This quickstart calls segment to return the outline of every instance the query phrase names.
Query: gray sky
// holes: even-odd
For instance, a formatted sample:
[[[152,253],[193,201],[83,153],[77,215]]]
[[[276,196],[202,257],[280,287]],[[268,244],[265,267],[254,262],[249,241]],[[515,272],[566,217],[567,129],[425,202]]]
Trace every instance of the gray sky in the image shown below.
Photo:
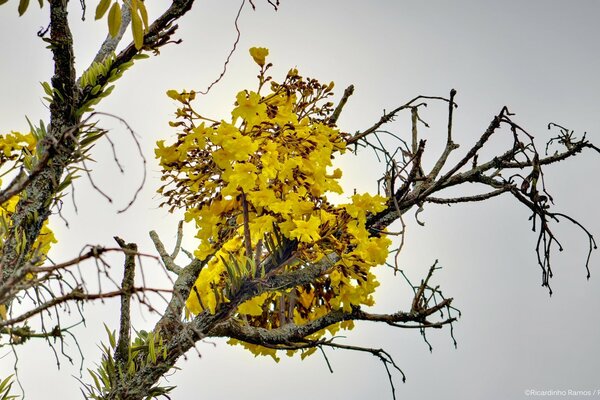
[[[283,0],[277,13],[261,0],[255,0],[257,11],[246,8],[240,21],[241,39],[223,81],[198,103],[205,114],[226,119],[238,90],[255,87],[256,70],[246,50],[252,46],[269,47],[274,77],[281,78],[295,65],[303,75],[336,82],[337,94],[351,83],[357,88],[338,124],[349,133],[372,125],[383,113],[419,94],[446,96],[451,88],[458,89],[455,134],[463,152],[476,140],[504,104],[516,115],[514,119],[538,137],[540,148],[548,137],[547,122],[558,122],[600,143],[600,48],[599,3],[594,1],[422,1],[315,1]],[[455,350],[448,329],[428,333],[434,352],[430,353],[417,331],[360,324],[342,342],[388,349],[408,376],[405,385],[394,375],[398,398],[460,398],[517,399],[526,397],[525,390],[600,390],[600,319],[599,253],[592,254],[592,279],[585,280],[586,236],[565,222],[554,227],[566,250],[554,256],[553,297],[542,286],[534,250],[537,234],[532,232],[527,212],[508,198],[477,205],[426,208],[421,217],[427,225],[418,227],[411,215],[401,265],[416,282],[437,258],[443,267],[434,278],[464,315],[453,329],[459,346]],[[146,233],[154,228],[167,243],[173,243],[178,218],[157,207],[158,167],[152,159],[155,140],[175,134],[167,125],[176,105],[163,94],[169,89],[204,89],[218,74],[235,37],[233,22],[239,1],[200,1],[179,25],[183,44],[166,47],[160,56],[137,63],[99,110],[122,116],[140,136],[148,161],[148,180],[139,201],[126,214],[115,213],[129,201],[141,176],[141,162],[125,129],[113,120],[102,121],[121,150],[118,155],[127,172],[120,176],[105,143],[93,155],[101,163],[93,178],[116,202],[111,206],[82,179],[76,184],[77,215],[67,198],[64,213],[71,226],[68,230],[58,218],[52,222],[60,242],[53,254],[57,261],[72,257],[85,243],[112,245],[113,234],[139,243],[143,251],[154,252]],[[172,398],[231,398],[239,396],[249,399],[392,398],[386,374],[378,360],[366,354],[328,351],[334,374],[330,374],[322,357],[316,354],[304,361],[283,357],[279,364],[218,341],[197,346],[201,357],[191,352],[170,381],[177,386]],[[3,132],[26,129],[25,114],[33,121],[47,118],[39,81],[48,81],[51,73],[50,53],[34,33],[47,23],[47,9],[32,8],[24,18],[17,18],[15,1],[0,7],[1,78],[0,117]],[[572,215],[597,234],[600,229],[597,179],[598,157],[588,153],[546,171],[545,177],[558,209]],[[78,375],[78,360],[73,368],[63,359],[62,371],[57,371],[52,353],[41,343],[20,351],[19,371],[29,399],[48,398],[48,382],[53,381],[52,398],[80,399],[79,386],[71,375]],[[89,306],[88,327],[77,329],[89,368],[98,360],[96,344],[105,339],[102,321],[116,326],[117,304]],[[375,191],[381,169],[368,154],[355,159],[349,156],[340,159],[346,190]],[[88,22],[76,20],[75,33],[78,70],[87,66],[106,30],[88,10]],[[402,280],[382,270],[376,310],[393,311],[410,308],[408,289]],[[445,133],[445,107],[432,107],[422,115],[432,126],[425,134],[431,162]],[[163,284],[165,277],[150,260],[143,268],[150,283]],[[151,325],[154,317],[143,311],[136,319],[139,330]],[[3,358],[0,373],[5,376],[12,368],[12,355]],[[409,127],[400,120],[389,128],[405,136]],[[193,230],[188,230],[187,248],[194,249]],[[68,351],[78,359],[72,343]],[[73,17],[79,12],[73,1]]]

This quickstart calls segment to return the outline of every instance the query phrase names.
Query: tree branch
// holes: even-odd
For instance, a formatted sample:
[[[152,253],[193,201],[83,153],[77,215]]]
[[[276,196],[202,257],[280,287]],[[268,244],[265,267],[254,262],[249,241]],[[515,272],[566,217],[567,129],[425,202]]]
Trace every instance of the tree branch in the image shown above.
[[[47,138],[41,144],[40,159],[44,159],[46,152],[52,151],[46,167],[30,181],[12,216],[12,223],[1,251],[0,262],[0,282],[4,283],[27,261],[27,257],[32,245],[38,236],[44,221],[48,218],[51,206],[65,168],[75,148],[77,132],[72,132],[71,128],[79,125],[72,106],[78,102],[78,93],[75,77],[74,57],[71,32],[69,26],[67,8],[68,2],[63,0],[50,0],[50,23],[51,29],[50,38],[54,64],[54,75],[51,80],[53,88],[59,93],[50,104],[50,125]]]
[[[135,259],[137,251],[137,244],[133,243],[127,243],[122,239],[118,237],[113,237],[125,253],[125,260],[123,277],[121,287],[122,292],[121,297],[120,322],[119,335],[115,350],[115,362],[125,371],[128,358],[128,351],[130,344],[130,332],[131,328],[130,315],[130,307],[131,297],[134,285],[135,269]]]
[[[150,231],[149,234],[167,270],[172,272],[178,275],[181,271],[181,267],[175,264],[174,260],[172,256],[168,254],[163,244],[155,231]]]
[[[413,107],[415,107],[414,103],[420,100],[435,100],[450,101],[447,99],[442,97],[432,96],[417,96],[408,102],[396,108],[387,114],[384,110],[384,113],[378,122],[377,122],[372,126],[364,131],[361,132],[359,131],[346,141],[348,145],[357,143],[360,140],[375,132],[383,125],[389,122],[393,121],[394,117],[401,111]]]
[[[302,325],[297,325],[293,323],[287,324],[277,328],[268,329],[241,324],[231,318],[217,325],[205,335],[213,337],[229,337],[249,343],[266,346],[284,345],[297,342],[304,343],[306,337],[339,322],[348,321],[361,321],[380,322],[399,327],[398,323],[407,323],[416,322],[418,328],[426,327],[439,328],[456,320],[456,318],[448,318],[437,323],[429,323],[426,318],[451,304],[453,299],[449,298],[442,301],[435,306],[418,311],[404,312],[399,312],[391,314],[373,314],[362,311],[359,307],[354,307],[349,313],[341,309],[331,311],[325,315]]]
[[[129,6],[121,7],[122,12],[121,21],[121,25],[119,31],[115,37],[108,34],[101,46],[94,59],[92,62],[101,63],[109,56],[115,51],[129,25],[131,21],[131,10]],[[89,68],[87,69],[91,68],[91,64]]]
[[[354,85],[349,85],[344,91],[343,95],[335,109],[331,115],[328,120],[328,123],[332,125],[336,124],[339,117],[350,96],[354,93]]]

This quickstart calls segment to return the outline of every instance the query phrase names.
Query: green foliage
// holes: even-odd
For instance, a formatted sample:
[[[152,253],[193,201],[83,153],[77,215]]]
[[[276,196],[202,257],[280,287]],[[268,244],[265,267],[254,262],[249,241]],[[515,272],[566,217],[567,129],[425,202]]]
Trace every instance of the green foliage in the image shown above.
[[[115,2],[111,7],[108,16],[108,24],[109,34],[114,38],[118,33],[121,25],[122,19],[122,15],[121,8],[118,2]]]
[[[100,0],[96,7],[95,14],[95,19],[98,20],[106,16],[108,10],[107,22],[109,34],[113,37],[117,36],[122,24],[123,7],[129,8],[131,17],[131,27],[132,35],[135,47],[139,50],[143,47],[144,36],[148,30],[148,14],[143,0],[127,0],[122,2],[109,0]],[[30,5],[30,0],[19,0],[18,9],[19,16],[24,15]],[[39,6],[43,8],[44,0],[38,0]],[[8,2],[8,0],[0,0],[0,6]]]
[[[18,12],[21,17],[27,10],[29,4],[29,0],[20,0],[18,8]]]
[[[111,54],[110,56],[106,57],[104,61],[100,63],[98,62],[93,62],[92,64],[82,75],[79,83],[82,88],[88,87],[89,86],[94,87],[101,77],[106,77],[111,71],[112,64],[113,64],[115,59],[115,55]]]
[[[130,10],[132,35],[136,49],[141,49],[143,45],[144,35],[148,29],[148,15],[143,1],[133,0],[125,1],[122,6],[118,1],[104,0],[100,0],[96,8],[95,15],[96,20],[102,19],[108,10],[107,22],[109,33],[112,37],[116,37],[121,27],[123,19],[123,8],[127,6]]]
[[[101,19],[109,8],[111,4],[111,0],[101,0],[96,8],[95,17],[96,20]]]
[[[19,398],[20,396],[10,394],[10,391],[14,382],[13,381],[13,373],[6,378],[0,382],[0,400],[10,400]]]
[[[83,73],[79,81],[79,85],[83,91],[83,95],[80,105],[76,111],[77,116],[94,111],[94,107],[104,98],[109,96],[114,88],[114,85],[109,85],[122,77],[123,73],[131,67],[135,61],[148,58],[148,54],[138,54],[133,57],[131,61],[126,62],[115,65],[115,55],[111,54],[101,63],[95,62]],[[53,95],[57,93],[55,90],[49,93],[49,85],[42,84],[46,93],[50,97],[45,100],[53,100]]]
[[[126,382],[139,370],[150,365],[156,365],[164,361],[167,356],[167,349],[160,333],[141,330],[128,348],[127,360],[116,360],[117,339],[116,332],[111,330],[105,325],[108,338],[108,345],[102,343],[100,347],[102,351],[102,361],[95,371],[88,369],[94,384],[85,384],[88,398],[99,400],[104,399],[115,386],[117,382]],[[145,399],[151,399],[168,393],[175,387],[167,386],[155,386],[149,390],[149,396]]]
[[[18,8],[17,9],[20,17],[21,16],[27,11],[27,10],[29,6],[30,0],[19,0]],[[0,6],[8,2],[8,0],[0,0]],[[38,0],[39,6],[43,8],[43,0]]]

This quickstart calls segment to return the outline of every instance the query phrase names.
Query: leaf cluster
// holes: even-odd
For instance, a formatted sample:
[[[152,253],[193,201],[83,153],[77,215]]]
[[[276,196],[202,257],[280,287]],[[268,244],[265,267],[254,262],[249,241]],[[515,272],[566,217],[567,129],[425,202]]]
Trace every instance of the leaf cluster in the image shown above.
[[[167,357],[167,349],[160,333],[141,331],[137,332],[137,336],[129,346],[126,360],[116,360],[114,356],[117,346],[116,333],[105,327],[108,337],[108,344],[101,343],[102,356],[100,365],[95,370],[87,369],[93,381],[93,384],[83,384],[87,391],[86,396],[96,400],[104,399],[119,382],[125,382],[138,371],[145,367],[159,363]],[[145,398],[150,399],[165,395],[175,387],[157,385],[151,388]]]

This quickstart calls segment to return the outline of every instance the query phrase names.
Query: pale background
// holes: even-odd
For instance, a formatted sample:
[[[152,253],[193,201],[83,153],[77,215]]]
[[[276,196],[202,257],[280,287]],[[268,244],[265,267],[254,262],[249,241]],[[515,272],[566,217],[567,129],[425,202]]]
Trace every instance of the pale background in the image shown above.
[[[239,21],[242,37],[223,81],[197,106],[207,115],[226,119],[238,89],[255,87],[256,68],[246,50],[252,46],[269,47],[274,76],[279,79],[294,65],[302,74],[337,83],[337,94],[351,83],[357,88],[338,124],[350,133],[367,127],[387,111],[418,94],[447,95],[451,88],[458,89],[455,132],[462,151],[477,138],[504,104],[517,114],[515,119],[538,137],[540,148],[549,134],[545,124],[556,121],[600,143],[600,57],[600,3],[593,1],[328,1],[284,0],[276,13],[263,0],[256,0],[257,12],[246,6]],[[453,330],[459,346],[455,350],[448,329],[428,333],[434,349],[431,354],[417,331],[360,324],[342,342],[388,349],[408,376],[404,385],[397,373],[394,377],[398,398],[517,399],[525,397],[525,390],[600,390],[600,308],[599,253],[592,254],[592,279],[585,281],[586,236],[565,222],[554,227],[566,250],[554,256],[553,297],[540,285],[541,277],[534,250],[537,235],[531,231],[527,211],[508,198],[477,205],[447,207],[429,206],[421,216],[427,226],[419,227],[410,215],[407,241],[399,262],[415,281],[422,277],[436,258],[444,268],[434,279],[464,314]],[[181,45],[164,47],[161,56],[138,63],[119,83],[112,96],[98,108],[125,118],[140,136],[147,159],[149,179],[140,198],[126,214],[116,214],[132,196],[142,174],[142,166],[129,134],[116,121],[102,120],[119,148],[119,160],[126,166],[126,175],[120,175],[104,142],[92,154],[100,163],[93,175],[99,186],[116,200],[113,206],[92,190],[85,177],[76,182],[77,215],[68,197],[63,212],[70,224],[68,230],[57,217],[52,222],[60,242],[51,254],[58,262],[76,255],[84,244],[114,245],[113,234],[138,243],[142,251],[154,252],[146,232],[154,228],[172,246],[178,218],[157,207],[158,166],[153,159],[154,142],[174,134],[168,124],[176,105],[164,95],[166,89],[203,89],[218,76],[235,37],[233,22],[239,1],[199,1],[180,24]],[[177,365],[183,369],[168,379],[177,387],[171,398],[246,399],[392,398],[385,370],[374,356],[337,351],[327,352],[335,373],[330,374],[322,357],[317,354],[304,361],[283,357],[279,364],[217,341],[197,345],[201,358],[193,351]],[[17,18],[15,0],[1,7],[0,120],[3,132],[27,129],[25,114],[33,121],[47,118],[39,82],[51,77],[50,53],[34,33],[48,22],[47,8],[39,11],[33,1],[25,18]],[[600,232],[597,154],[588,153],[547,170],[546,180],[555,198],[556,209],[569,213],[596,233]],[[73,367],[62,357],[59,372],[53,355],[43,342],[19,350],[18,368],[28,399],[81,398],[78,381],[80,358],[72,340],[66,350],[74,359]],[[84,368],[93,367],[100,354],[96,346],[105,336],[102,321],[116,329],[118,309],[116,302],[88,306],[87,326],[74,329],[85,355]],[[88,2],[88,21],[78,21],[78,2],[71,3],[79,71],[88,65],[104,35],[104,23],[92,22],[95,2]],[[346,190],[375,191],[381,169],[371,156],[341,159]],[[382,270],[377,310],[394,311],[410,307],[405,283]],[[423,116],[433,127],[426,132],[430,157],[436,156],[445,131],[444,107],[432,107]],[[153,284],[167,286],[166,279],[155,262],[144,263],[145,278]],[[133,308],[137,329],[149,328],[156,317],[139,308]],[[3,347],[0,374],[4,376],[13,370],[14,356]],[[194,249],[193,230],[187,229],[186,248]],[[408,127],[399,123],[391,128],[406,136]],[[114,275],[119,276],[121,258],[114,257]],[[152,17],[159,10],[147,1]]]

